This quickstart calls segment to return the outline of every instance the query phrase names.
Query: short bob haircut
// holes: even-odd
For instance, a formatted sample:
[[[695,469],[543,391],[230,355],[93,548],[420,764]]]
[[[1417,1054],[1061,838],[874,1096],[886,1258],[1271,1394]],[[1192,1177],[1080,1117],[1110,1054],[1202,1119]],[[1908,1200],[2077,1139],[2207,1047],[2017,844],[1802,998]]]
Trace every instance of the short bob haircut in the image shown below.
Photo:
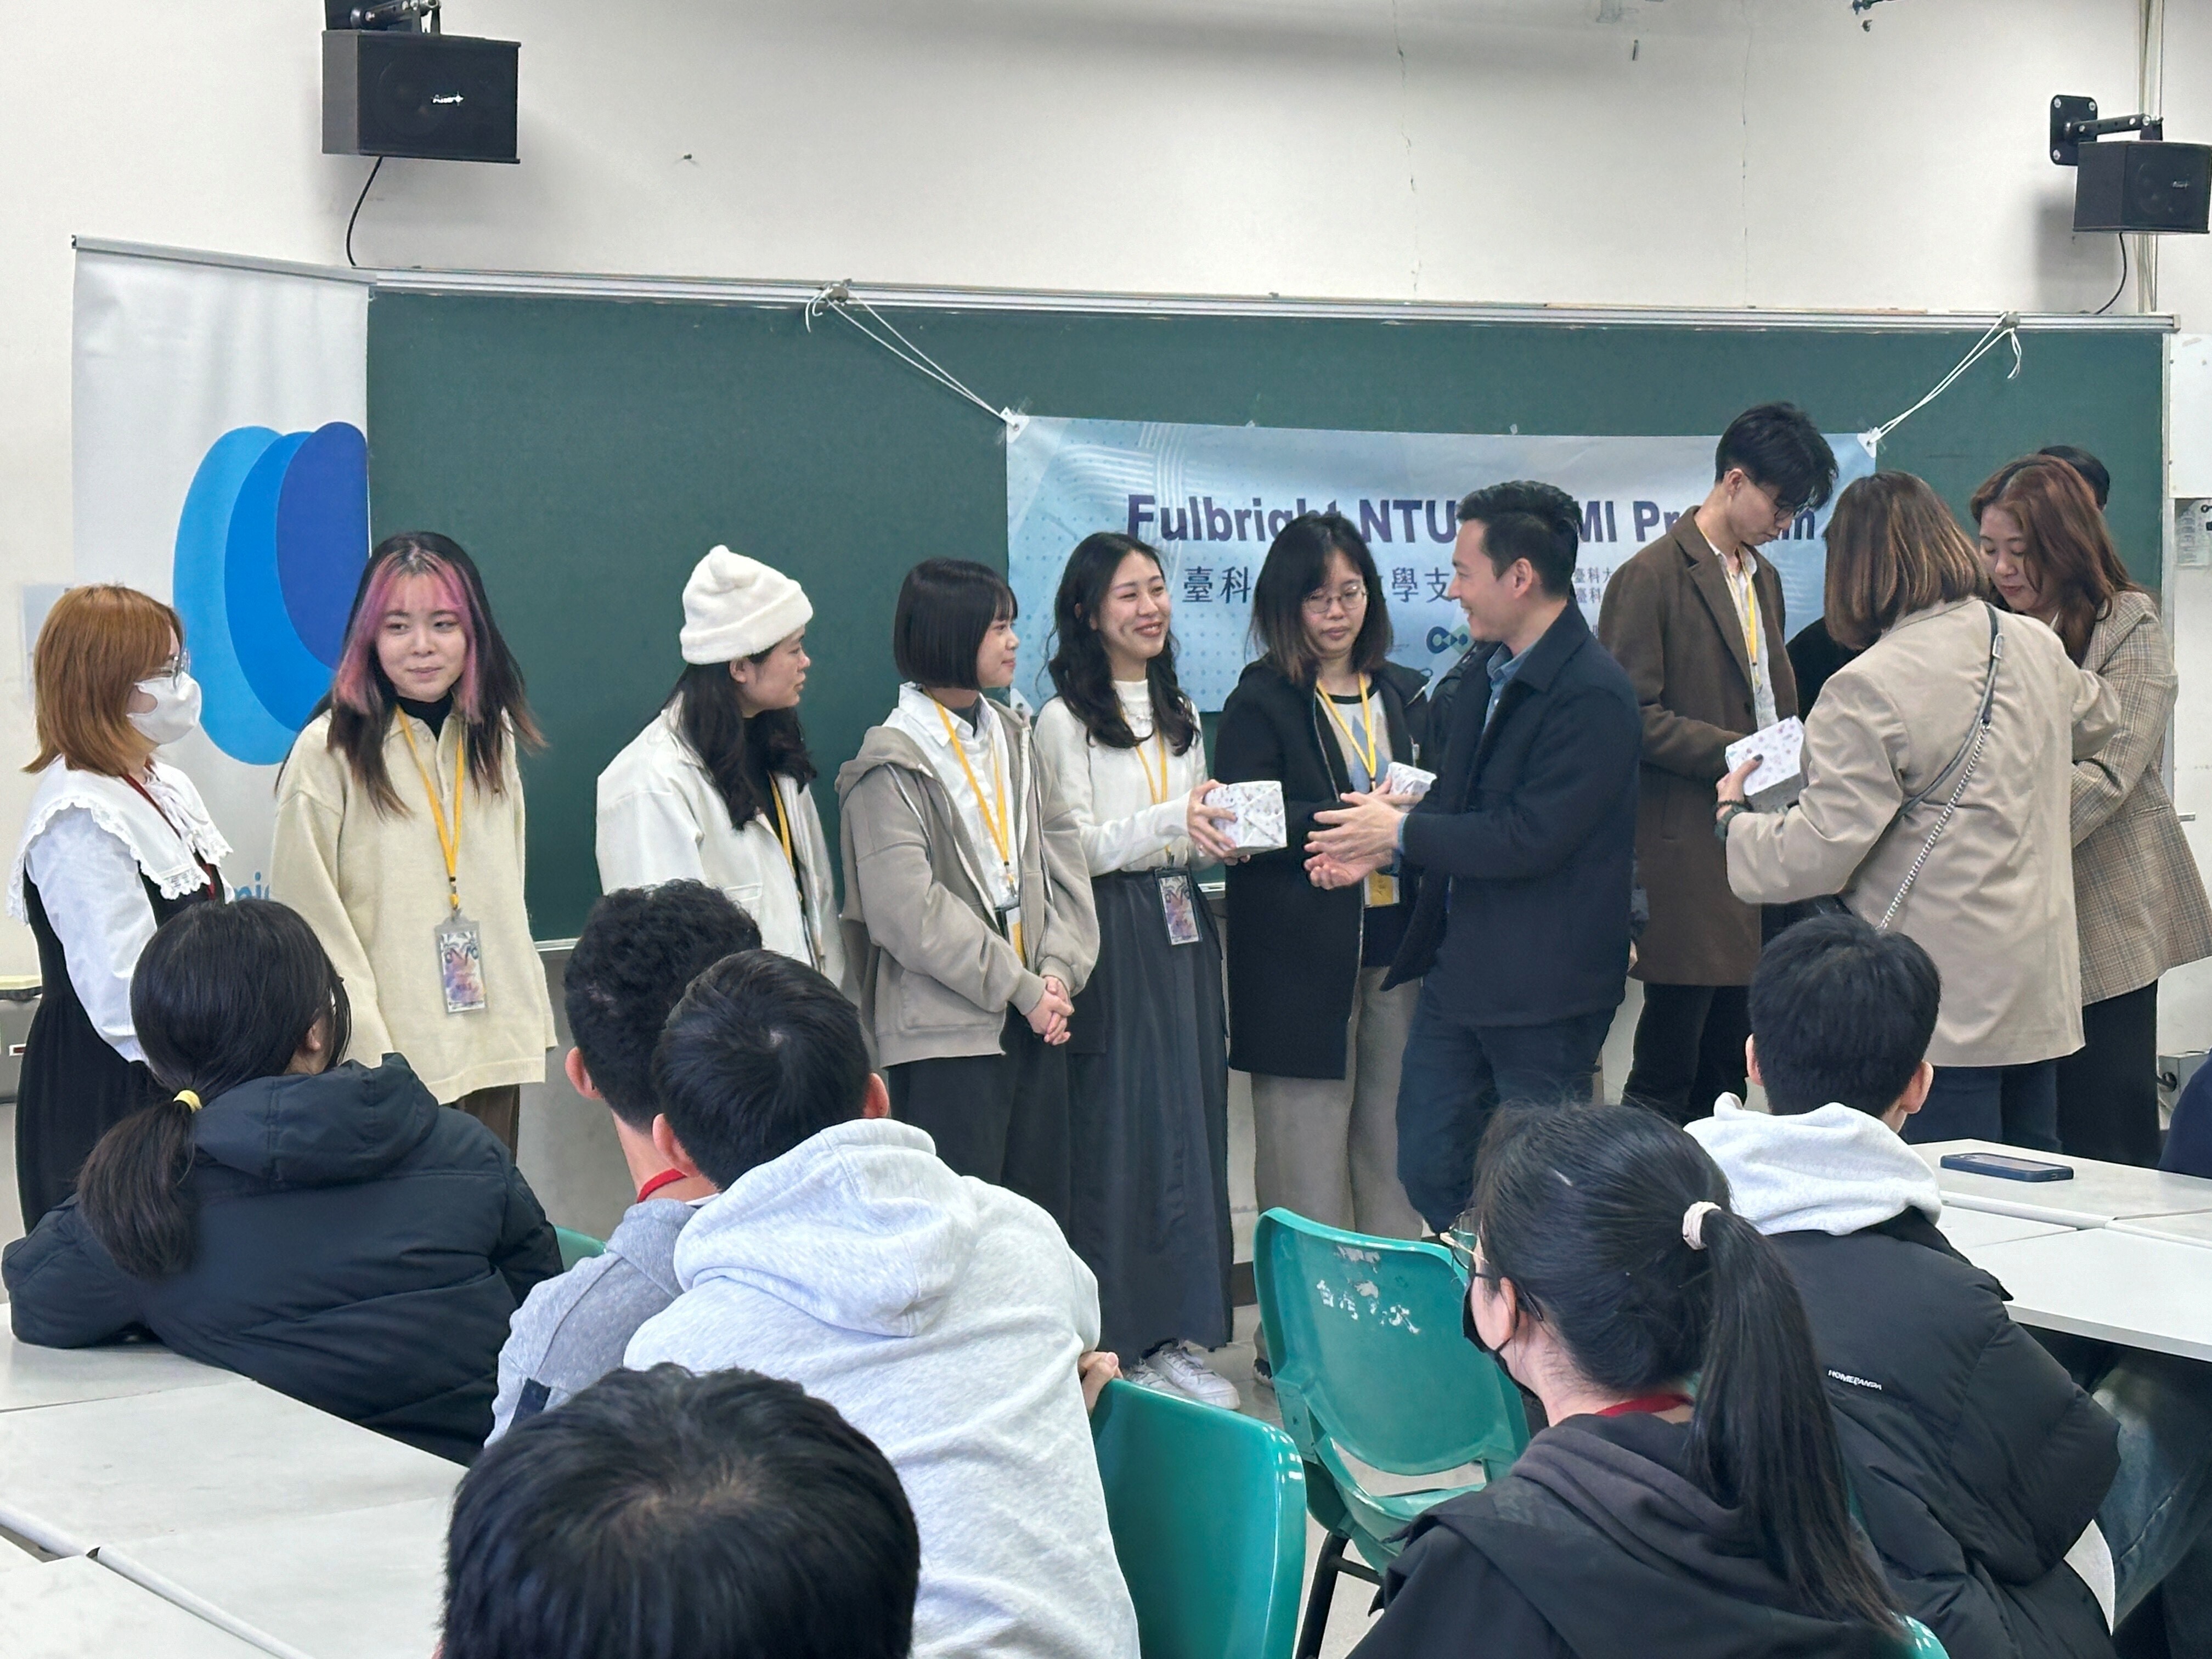
[[[2076,665],[2083,662],[2095,624],[2106,613],[2114,593],[2139,590],[2120,559],[2087,478],[2074,464],[2059,459],[2037,455],[2008,463],[1983,483],[1972,498],[1970,510],[1978,526],[1990,507],[2013,514],[2024,533],[2027,574],[2056,611],[2053,626]]]
[[[1832,639],[1848,649],[1866,649],[1902,617],[1948,603],[1989,595],[1988,582],[1978,550],[1932,489],[1914,474],[1885,470],[1850,483],[1840,495],[1827,529],[1825,619]]]
[[[24,771],[40,773],[59,756],[71,769],[121,778],[130,774],[146,742],[129,723],[128,705],[133,686],[157,672],[185,637],[182,620],[172,607],[125,585],[92,585],[69,589],[55,602],[40,630],[33,654],[35,726],[40,750]]]
[[[1320,665],[1307,632],[1303,609],[1305,598],[1325,585],[1329,555],[1340,552],[1351,562],[1368,591],[1364,618],[1352,645],[1351,666],[1356,672],[1370,673],[1387,659],[1395,638],[1379,572],[1366,543],[1346,517],[1333,513],[1308,513],[1291,520],[1273,540],[1254,589],[1251,634],[1263,659],[1290,682],[1302,686],[1313,684]]]
[[[1495,573],[1501,580],[1514,563],[1526,558],[1536,577],[1540,592],[1550,599],[1570,598],[1579,553],[1581,516],[1575,501],[1556,485],[1532,481],[1499,483],[1467,495],[1459,504],[1457,514],[1460,523],[1480,522],[1485,527],[1482,547]]]
[[[972,561],[939,558],[922,561],[906,574],[898,594],[893,624],[893,659],[901,678],[923,687],[972,690],[978,688],[976,663],[983,641],[994,623],[1018,617],[1018,602],[1004,576],[988,567]]]

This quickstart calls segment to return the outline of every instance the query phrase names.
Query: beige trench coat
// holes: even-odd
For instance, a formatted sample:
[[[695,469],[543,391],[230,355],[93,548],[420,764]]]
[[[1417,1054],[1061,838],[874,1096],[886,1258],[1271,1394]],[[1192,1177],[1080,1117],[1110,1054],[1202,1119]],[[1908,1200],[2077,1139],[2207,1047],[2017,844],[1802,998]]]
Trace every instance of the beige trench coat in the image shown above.
[[[2142,988],[2172,967],[2212,956],[2212,906],[2160,775],[2166,730],[2178,696],[2178,678],[2154,601],[2145,592],[2116,593],[2092,633],[2083,665],[2112,686],[2118,702],[2118,730],[2102,752],[2075,767],[2071,805],[2075,892],[2081,952],[2082,997],[2085,1006]]]
[[[1942,1006],[1928,1058],[1939,1066],[1987,1067],[2063,1057],[2081,1046],[2081,980],[2069,827],[2074,763],[2099,752],[2115,729],[2118,703],[2109,687],[2071,662],[2054,633],[2030,617],[2000,613],[2003,648],[1989,737],[1960,805],[1892,925],[1927,949],[1943,975]],[[1936,797],[1906,810],[1906,802],[1935,782],[1966,738],[1978,708],[1988,663],[1990,611],[1972,599],[1908,615],[1828,682],[1806,726],[1807,788],[1784,813],[1737,815],[1726,844],[1731,889],[1746,902],[1788,902],[1838,892],[1862,918],[1878,923],[1917,859],[1957,781],[1954,774]]]

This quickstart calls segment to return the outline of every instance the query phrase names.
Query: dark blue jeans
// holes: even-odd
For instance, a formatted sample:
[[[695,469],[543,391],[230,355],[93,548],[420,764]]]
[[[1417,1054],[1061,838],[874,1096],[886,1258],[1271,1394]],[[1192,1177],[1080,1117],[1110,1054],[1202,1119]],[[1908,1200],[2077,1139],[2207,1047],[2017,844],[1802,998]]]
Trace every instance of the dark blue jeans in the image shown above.
[[[1432,1230],[1443,1231],[1460,1217],[1471,1196],[1475,1153],[1492,1115],[1500,1104],[1551,1106],[1589,1099],[1592,1074],[1613,1020],[1612,1009],[1535,1025],[1487,1026],[1477,1024],[1434,976],[1421,988],[1404,1052],[1397,1103],[1398,1169],[1405,1192]]]
[[[1907,1120],[1903,1138],[1915,1145],[1971,1138],[2051,1153],[2059,1152],[2057,1060],[2002,1066],[1936,1066],[1931,1089],[1920,1111]]]

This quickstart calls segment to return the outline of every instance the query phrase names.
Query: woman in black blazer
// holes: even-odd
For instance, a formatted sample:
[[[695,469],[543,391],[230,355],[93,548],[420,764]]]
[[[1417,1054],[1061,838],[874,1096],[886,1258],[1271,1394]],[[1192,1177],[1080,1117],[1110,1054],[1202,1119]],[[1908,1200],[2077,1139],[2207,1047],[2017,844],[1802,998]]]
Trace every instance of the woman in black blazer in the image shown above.
[[[1275,538],[1254,589],[1254,632],[1263,655],[1247,668],[1223,709],[1215,751],[1215,775],[1224,781],[1279,781],[1284,790],[1287,845],[1229,867],[1227,951],[1232,1066],[1252,1073],[1259,1207],[1281,1206],[1324,1224],[1386,1237],[1418,1237],[1422,1228],[1396,1177],[1395,1105],[1401,1056],[1418,986],[1382,987],[1406,927],[1407,896],[1387,872],[1354,887],[1328,891],[1313,886],[1304,866],[1315,812],[1335,806],[1344,793],[1376,788],[1393,760],[1417,763],[1425,709],[1421,674],[1386,660],[1393,636],[1377,569],[1365,544],[1347,520],[1334,513],[1301,515]]]

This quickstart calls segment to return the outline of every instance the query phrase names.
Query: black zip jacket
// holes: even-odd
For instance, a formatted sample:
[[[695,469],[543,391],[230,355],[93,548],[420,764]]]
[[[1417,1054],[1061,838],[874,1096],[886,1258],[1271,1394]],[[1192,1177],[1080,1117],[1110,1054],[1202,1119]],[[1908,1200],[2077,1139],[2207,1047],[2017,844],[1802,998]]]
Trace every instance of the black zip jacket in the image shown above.
[[[459,1462],[471,1460],[491,1427],[497,1360],[511,1315],[533,1286],[562,1270],[555,1234],[526,1182],[491,1131],[464,1112],[438,1106],[404,1060],[394,1055],[374,1071],[351,1062],[319,1075],[258,1079],[209,1101],[192,1120],[195,1156],[183,1188],[196,1213],[196,1253],[185,1272],[152,1282],[126,1275],[90,1231],[73,1196],[3,1255],[15,1335],[39,1346],[84,1347],[143,1329],[187,1358],[235,1371],[304,1402]]]

